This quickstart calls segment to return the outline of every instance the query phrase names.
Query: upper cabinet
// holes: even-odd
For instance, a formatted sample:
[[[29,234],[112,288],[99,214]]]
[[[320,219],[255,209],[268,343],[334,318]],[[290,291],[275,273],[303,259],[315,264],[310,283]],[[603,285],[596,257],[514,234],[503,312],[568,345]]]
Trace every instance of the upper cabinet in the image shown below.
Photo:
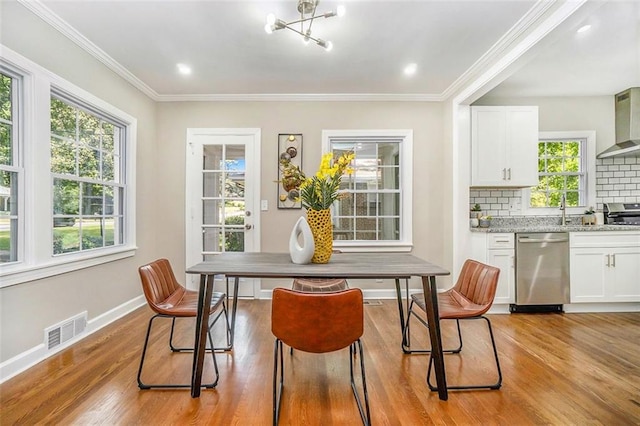
[[[538,124],[538,106],[473,106],[471,110],[472,114],[472,133],[471,142],[472,160],[471,164],[472,170],[471,186],[478,187],[530,187],[538,185],[537,164]]]

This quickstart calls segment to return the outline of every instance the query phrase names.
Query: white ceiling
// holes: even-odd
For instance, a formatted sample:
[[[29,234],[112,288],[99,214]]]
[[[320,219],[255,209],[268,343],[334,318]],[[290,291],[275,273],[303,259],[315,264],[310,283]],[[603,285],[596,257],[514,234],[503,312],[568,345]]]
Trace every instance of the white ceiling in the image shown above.
[[[284,29],[269,35],[264,32],[265,16],[271,11],[286,22],[297,18],[296,1],[178,1],[156,0],[133,1],[21,0],[22,4],[55,21],[68,33],[80,33],[84,45],[105,58],[153,97],[166,98],[193,95],[339,94],[419,95],[423,98],[442,99],[464,80],[465,74],[522,26],[526,16],[543,4],[532,0],[413,1],[321,1],[319,10],[324,12],[344,3],[347,10],[345,17],[314,21],[313,34],[334,43],[331,53],[313,44],[303,45],[300,35]],[[592,24],[592,31],[577,35],[573,28],[583,22],[573,22],[555,43],[547,47],[494,90],[493,94],[504,96],[538,96],[613,94],[628,87],[640,85],[640,0],[599,2],[594,13],[583,20]],[[418,73],[409,79],[401,71],[409,61],[418,64]],[[180,61],[193,67],[192,76],[184,77],[177,73],[176,66]]]

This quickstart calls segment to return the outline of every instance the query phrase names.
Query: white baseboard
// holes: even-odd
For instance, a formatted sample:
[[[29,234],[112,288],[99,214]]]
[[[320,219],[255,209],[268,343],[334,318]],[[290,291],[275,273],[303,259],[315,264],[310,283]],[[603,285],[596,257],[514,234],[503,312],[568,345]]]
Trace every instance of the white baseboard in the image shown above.
[[[139,296],[130,300],[99,316],[88,321],[85,331],[66,342],[58,346],[51,350],[47,350],[44,342],[0,364],[0,384],[55,354],[63,350],[98,330],[133,311],[146,303],[143,295]]]
[[[640,303],[636,302],[618,302],[614,303],[581,303],[567,304],[563,305],[564,313],[613,313],[636,312],[640,312]]]

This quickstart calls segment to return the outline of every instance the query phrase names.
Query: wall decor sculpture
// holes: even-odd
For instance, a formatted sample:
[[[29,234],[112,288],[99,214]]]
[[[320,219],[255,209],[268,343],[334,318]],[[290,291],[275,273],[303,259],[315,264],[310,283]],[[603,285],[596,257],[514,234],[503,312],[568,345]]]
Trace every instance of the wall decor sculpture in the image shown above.
[[[304,176],[301,171],[302,165],[302,134],[291,134],[287,133],[278,135],[278,160],[279,164],[278,189],[278,202],[277,204],[279,209],[300,209],[302,206],[299,197],[299,186],[304,178]]]

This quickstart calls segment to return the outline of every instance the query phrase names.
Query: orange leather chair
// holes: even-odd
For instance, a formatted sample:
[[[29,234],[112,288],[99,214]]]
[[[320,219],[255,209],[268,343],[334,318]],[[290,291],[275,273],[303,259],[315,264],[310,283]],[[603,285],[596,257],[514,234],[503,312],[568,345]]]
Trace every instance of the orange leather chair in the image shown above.
[[[468,259],[464,264],[460,275],[454,287],[444,292],[438,294],[438,310],[440,319],[452,319],[456,320],[459,343],[458,349],[444,350],[445,353],[459,353],[462,349],[462,336],[460,328],[460,320],[477,319],[482,319],[486,321],[491,339],[498,377],[497,383],[482,385],[446,386],[449,389],[500,389],[502,381],[502,377],[497,350],[490,320],[483,315],[491,308],[495,295],[500,272],[498,268]],[[409,337],[409,324],[412,316],[416,318],[424,325],[428,327],[427,321],[415,313],[415,306],[426,312],[424,293],[411,294],[412,299],[403,334],[403,350],[407,353],[430,353],[430,350],[418,350],[410,348]],[[431,356],[427,376],[427,381],[431,390],[438,390],[430,382],[430,378],[433,361]]]
[[[275,337],[273,387],[273,424],[277,425],[279,418],[282,392],[284,385],[284,370],[283,343],[301,351],[313,353],[323,353],[335,351],[349,347],[351,387],[364,425],[370,425],[370,414],[363,355],[363,347],[360,339],[363,333],[364,325],[363,298],[361,290],[356,288],[337,292],[323,292],[305,293],[277,287],[273,292],[271,324],[271,330]],[[354,367],[356,356],[360,357],[360,368],[362,379],[362,390],[364,397],[364,408],[356,387],[354,376]]]
[[[176,318],[197,317],[198,292],[186,289],[178,283],[167,259],[160,259],[138,268],[145,297],[149,306],[155,313],[149,321],[137,377],[139,389],[162,388],[189,388],[191,384],[146,384],[142,382],[141,377],[150,334],[153,322],[157,317],[171,318],[172,322],[169,343],[172,352],[193,352],[193,348],[176,348],[173,344],[174,327]],[[228,317],[225,302],[226,294],[218,292],[214,292],[209,306],[210,314],[208,334],[215,373],[215,382],[201,385],[206,388],[214,388],[217,384],[219,375],[211,332],[213,326],[221,317],[225,322],[227,338],[230,332]]]

